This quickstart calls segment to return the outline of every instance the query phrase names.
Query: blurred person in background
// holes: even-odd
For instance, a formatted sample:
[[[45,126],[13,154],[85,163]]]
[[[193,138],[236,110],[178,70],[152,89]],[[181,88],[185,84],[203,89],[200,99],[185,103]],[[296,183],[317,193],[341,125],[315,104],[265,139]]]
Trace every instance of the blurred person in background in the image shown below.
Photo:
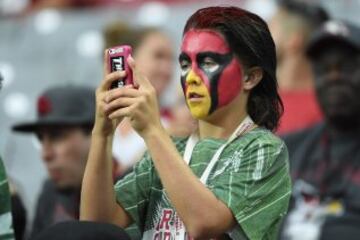
[[[79,213],[80,189],[89,149],[91,132],[94,120],[95,95],[93,88],[74,86],[58,86],[47,89],[38,99],[37,104],[37,120],[31,122],[18,124],[12,127],[14,131],[28,133],[35,133],[40,141],[41,145],[41,155],[50,177],[44,183],[39,199],[38,197],[37,208],[31,232],[31,237],[36,235],[45,228],[55,223],[69,220],[78,219]]]
[[[115,21],[107,25],[104,30],[105,46],[107,48],[124,44],[131,45],[133,49],[133,56],[144,75],[148,77],[151,83],[154,87],[160,104],[161,120],[165,126],[169,126],[174,119],[174,113],[172,108],[166,106],[162,98],[164,93],[167,89],[171,82],[172,76],[174,69],[174,54],[173,45],[169,37],[158,28],[132,28],[123,22],[119,21]],[[114,157],[118,160],[119,164],[120,174],[125,172],[135,163],[140,159],[146,150],[146,146],[142,138],[132,128],[129,120],[126,119],[121,122],[114,135],[113,152]],[[181,131],[182,134],[189,134],[194,129],[192,126],[191,118],[189,117],[190,122],[182,121],[177,122],[184,125],[188,132]],[[179,129],[169,128],[173,130],[175,135],[180,134]],[[178,105],[174,111],[181,111],[181,105]],[[182,113],[191,116],[189,112],[182,111]],[[125,148],[127,151],[120,151]]]
[[[329,18],[324,9],[312,3],[306,3],[300,0],[278,0],[278,10],[269,23],[270,30],[274,38],[276,46],[278,62],[277,74],[279,86],[279,92],[284,105],[284,113],[280,121],[280,125],[277,131],[279,135],[300,130],[320,122],[322,118],[321,112],[318,106],[314,90],[313,81],[313,77],[310,64],[305,54],[305,48],[312,32]]]
[[[11,196],[9,186],[9,184],[5,170],[5,167],[2,161],[1,156],[0,159],[0,239],[3,240],[10,240],[15,239],[13,225],[12,211],[11,204]]]
[[[12,219],[11,206],[11,196],[10,191],[9,184],[5,170],[5,165],[4,167],[3,162],[0,155],[0,239],[3,240],[13,240],[15,236],[14,235],[13,223]],[[2,87],[2,83],[3,79],[1,73],[0,74],[0,91]]]
[[[344,239],[348,240],[359,239],[360,233],[360,109],[359,93],[360,89],[360,28],[350,23],[342,21],[328,21],[312,37],[306,52],[310,59],[314,74],[316,95],[324,115],[324,121],[320,124],[306,129],[299,133],[291,134],[284,138],[289,150],[291,172],[294,184],[292,207],[284,224],[283,239],[293,240],[298,239],[305,239],[309,240],[318,239],[330,240],[335,239]]]
[[[176,99],[175,104],[171,106],[171,114],[172,118],[169,124],[167,129],[172,136],[177,137],[185,137],[190,135],[196,130],[198,126],[196,121],[191,114],[191,113],[184,98],[183,90],[178,89],[177,94],[175,98]]]
[[[14,181],[15,180],[10,177],[8,179],[10,188],[11,200],[11,208],[13,220],[13,224],[15,235],[15,239],[17,240],[21,240],[25,237],[25,233],[27,224],[27,212],[26,210],[19,192],[19,186],[21,185]]]

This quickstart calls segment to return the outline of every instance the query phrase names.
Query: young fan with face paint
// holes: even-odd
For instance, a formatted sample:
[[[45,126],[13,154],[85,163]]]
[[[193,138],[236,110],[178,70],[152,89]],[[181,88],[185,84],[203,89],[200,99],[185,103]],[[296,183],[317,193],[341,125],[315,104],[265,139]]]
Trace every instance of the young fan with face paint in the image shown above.
[[[210,30],[190,30],[185,34],[181,50],[182,50],[179,60],[181,67],[181,82],[188,105],[194,117],[201,119],[212,113],[218,108],[222,107],[228,104],[237,96],[241,89],[243,72],[242,68],[239,62],[230,50],[221,34]]]
[[[131,57],[128,61],[133,70],[137,88],[130,86],[121,89],[109,90],[112,81],[124,76],[124,72],[116,73],[105,72],[104,79],[97,91],[97,119],[93,130],[92,145],[83,182],[81,210],[81,219],[110,222],[124,228],[135,222],[142,231],[144,239],[276,239],[279,225],[286,212],[290,195],[290,186],[287,151],[283,142],[270,132],[276,128],[282,109],[282,104],[277,92],[275,47],[266,23],[256,15],[235,7],[209,7],[199,10],[190,17],[185,27],[179,60],[181,68],[181,82],[188,107],[193,115],[198,121],[199,129],[189,137],[181,139],[172,139],[166,132],[160,123],[155,91]],[[115,125],[125,117],[129,118],[135,130],[139,133],[146,143],[148,150],[143,159],[134,167],[133,171],[113,187],[111,180],[111,141]]]

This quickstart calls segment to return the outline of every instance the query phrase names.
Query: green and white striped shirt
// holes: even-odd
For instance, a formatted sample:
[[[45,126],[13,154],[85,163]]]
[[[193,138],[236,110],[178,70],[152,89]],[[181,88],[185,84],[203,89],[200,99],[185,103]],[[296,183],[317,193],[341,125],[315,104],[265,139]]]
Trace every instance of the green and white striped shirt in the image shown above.
[[[236,219],[238,224],[228,235],[233,239],[239,240],[246,239],[276,239],[280,223],[286,213],[290,197],[291,189],[288,161],[288,153],[284,142],[269,131],[262,128],[257,128],[240,137],[228,145],[221,154],[208,179],[207,186],[219,200],[223,201],[231,210]],[[158,240],[167,239],[178,239],[176,235],[177,229],[181,226],[181,222],[165,192],[150,156],[147,152],[141,161],[135,165],[133,172],[115,184],[115,188],[117,200],[130,215],[143,234],[142,239]],[[189,165],[195,175],[200,177],[214,154],[226,140],[208,138],[200,140],[195,147]],[[176,139],[175,143],[179,152],[183,155],[187,139]],[[176,174],[176,168],[173,173]]]
[[[7,240],[14,239],[14,236],[12,224],[11,206],[10,199],[10,195],[8,182],[3,163],[1,157],[0,159],[0,240]]]

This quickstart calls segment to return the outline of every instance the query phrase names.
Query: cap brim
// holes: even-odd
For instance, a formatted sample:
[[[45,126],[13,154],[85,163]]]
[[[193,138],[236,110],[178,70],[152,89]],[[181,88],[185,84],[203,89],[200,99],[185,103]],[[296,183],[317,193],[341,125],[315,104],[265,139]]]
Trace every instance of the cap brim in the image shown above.
[[[93,123],[81,121],[73,119],[64,119],[62,120],[48,120],[44,121],[30,122],[17,124],[12,127],[12,130],[18,132],[30,133],[39,131],[40,128],[47,127],[52,127],[82,125],[90,125]]]
[[[13,132],[14,131],[21,132],[35,132],[40,126],[38,124],[34,123],[21,123],[23,124],[19,124],[12,127]]]
[[[325,34],[315,38],[309,43],[307,48],[306,51],[306,55],[311,58],[315,57],[322,49],[328,47],[328,45],[338,44],[347,45],[355,49],[359,50],[357,43],[354,42],[350,39],[342,36],[336,35],[331,35]]]

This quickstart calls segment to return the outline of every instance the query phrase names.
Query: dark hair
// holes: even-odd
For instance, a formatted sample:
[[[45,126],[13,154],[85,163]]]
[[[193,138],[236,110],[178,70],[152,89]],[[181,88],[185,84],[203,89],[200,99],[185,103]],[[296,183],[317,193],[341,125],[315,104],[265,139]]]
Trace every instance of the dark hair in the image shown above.
[[[263,78],[255,88],[251,90],[247,105],[247,112],[257,125],[264,127],[270,130],[274,130],[278,127],[279,120],[283,112],[283,105],[280,97],[277,91],[276,68],[276,56],[275,45],[268,28],[267,24],[258,16],[245,10],[235,7],[210,7],[197,10],[188,20],[185,26],[183,34],[192,29],[212,29],[222,34],[225,38],[230,48],[238,57],[245,67],[251,67],[258,66],[262,68],[264,72]]]

